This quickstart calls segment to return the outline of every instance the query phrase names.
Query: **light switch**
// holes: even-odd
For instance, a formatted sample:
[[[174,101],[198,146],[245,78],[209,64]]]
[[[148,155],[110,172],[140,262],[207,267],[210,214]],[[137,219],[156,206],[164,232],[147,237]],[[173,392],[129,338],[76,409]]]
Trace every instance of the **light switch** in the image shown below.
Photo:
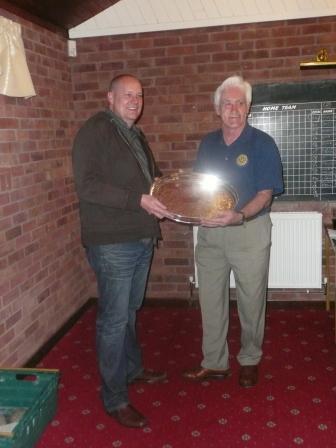
[[[74,40],[68,40],[68,56],[71,57],[76,57],[77,55],[76,41]]]

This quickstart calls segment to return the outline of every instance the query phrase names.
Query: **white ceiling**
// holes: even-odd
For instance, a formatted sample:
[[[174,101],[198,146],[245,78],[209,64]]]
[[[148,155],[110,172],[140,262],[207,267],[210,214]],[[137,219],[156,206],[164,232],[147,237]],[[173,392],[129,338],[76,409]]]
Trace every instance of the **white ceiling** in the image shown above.
[[[190,28],[246,23],[328,16],[336,16],[336,0],[120,0],[119,2],[83,23],[69,30],[69,37],[74,38],[124,34]]]

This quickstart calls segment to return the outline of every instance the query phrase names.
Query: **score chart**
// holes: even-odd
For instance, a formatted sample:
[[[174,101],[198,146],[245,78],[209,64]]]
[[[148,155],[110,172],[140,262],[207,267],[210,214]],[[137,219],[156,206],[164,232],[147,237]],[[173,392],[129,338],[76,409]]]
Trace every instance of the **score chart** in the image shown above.
[[[316,200],[331,199],[336,198],[336,101],[315,102],[297,102],[282,104],[270,104],[252,105],[249,117],[249,123],[271,135],[277,143],[283,165],[283,170],[285,189],[284,194],[278,199],[293,200]]]

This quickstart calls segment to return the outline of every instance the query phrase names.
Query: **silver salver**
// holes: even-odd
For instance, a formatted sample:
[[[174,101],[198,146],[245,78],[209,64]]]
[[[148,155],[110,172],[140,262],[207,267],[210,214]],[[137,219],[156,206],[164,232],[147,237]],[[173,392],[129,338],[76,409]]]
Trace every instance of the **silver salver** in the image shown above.
[[[178,222],[196,225],[199,225],[202,219],[213,217],[228,209],[234,209],[238,201],[238,196],[234,188],[218,177],[209,173],[199,173],[183,170],[170,174],[157,179],[152,186],[150,193],[164,204],[172,215],[172,219]]]

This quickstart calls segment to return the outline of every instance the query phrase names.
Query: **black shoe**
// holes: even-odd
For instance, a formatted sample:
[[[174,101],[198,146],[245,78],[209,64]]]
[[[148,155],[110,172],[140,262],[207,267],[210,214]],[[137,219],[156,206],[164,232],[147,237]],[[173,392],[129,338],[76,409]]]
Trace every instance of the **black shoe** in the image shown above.
[[[165,372],[159,372],[145,369],[130,382],[132,383],[150,383],[150,384],[164,381],[167,377],[167,373]]]
[[[138,411],[131,405],[129,404],[126,406],[113,411],[107,411],[107,414],[113,418],[120,424],[127,427],[134,428],[141,428],[147,425],[148,423],[147,419]]]
[[[247,388],[252,387],[256,385],[258,381],[258,365],[248,365],[246,366],[241,366],[240,369],[239,378],[239,382],[240,386]]]
[[[201,367],[197,367],[192,369],[188,370],[183,373],[183,377],[189,380],[195,381],[216,380],[222,380],[227,378],[232,375],[230,369],[221,370],[217,369],[218,370],[212,369],[208,369]]]

